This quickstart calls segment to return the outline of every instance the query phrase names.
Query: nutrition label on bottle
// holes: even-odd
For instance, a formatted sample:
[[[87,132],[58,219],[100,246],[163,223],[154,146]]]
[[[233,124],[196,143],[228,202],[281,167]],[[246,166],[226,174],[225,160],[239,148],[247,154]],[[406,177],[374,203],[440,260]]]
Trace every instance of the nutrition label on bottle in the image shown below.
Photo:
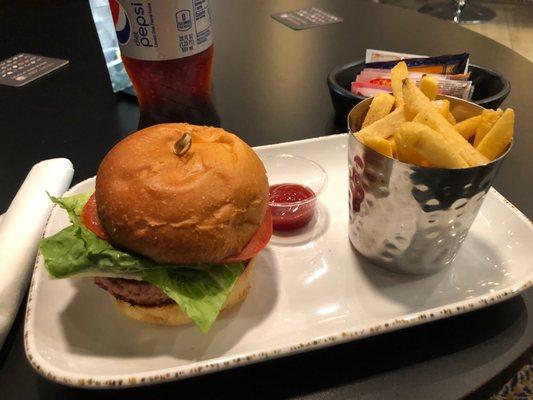
[[[191,56],[207,49],[212,43],[211,19],[208,0],[158,0],[144,1],[110,0],[110,6],[119,44],[123,55],[131,58],[143,60],[168,60]]]

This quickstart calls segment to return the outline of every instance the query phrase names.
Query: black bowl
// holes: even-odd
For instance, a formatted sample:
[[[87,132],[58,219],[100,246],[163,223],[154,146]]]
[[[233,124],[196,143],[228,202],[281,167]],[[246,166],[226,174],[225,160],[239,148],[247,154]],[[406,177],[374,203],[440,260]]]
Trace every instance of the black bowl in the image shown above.
[[[364,65],[364,59],[333,68],[327,79],[330,94],[336,114],[339,119],[345,119],[349,111],[358,103],[366,98],[362,96],[351,93],[351,84],[362,69]],[[469,67],[470,77],[475,86],[472,99],[473,102],[487,108],[497,109],[509,94],[511,87],[510,82],[500,74],[490,69],[471,64]]]

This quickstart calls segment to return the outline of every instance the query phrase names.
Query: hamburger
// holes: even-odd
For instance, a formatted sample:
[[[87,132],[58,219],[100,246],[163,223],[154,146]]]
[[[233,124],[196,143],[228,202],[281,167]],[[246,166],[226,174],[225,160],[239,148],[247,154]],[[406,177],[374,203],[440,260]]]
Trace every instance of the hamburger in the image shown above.
[[[67,211],[72,225],[41,241],[40,250],[47,270],[53,278],[67,278],[75,275],[92,277],[96,285],[109,293],[122,313],[133,319],[156,324],[175,325],[193,322],[206,333],[220,312],[234,306],[246,298],[256,255],[266,246],[272,234],[272,224],[268,204],[268,182],[263,164],[251,148],[235,135],[218,128],[173,123],[156,125],[136,132],[115,145],[104,158],[98,169],[94,193],[85,193],[51,200]]]

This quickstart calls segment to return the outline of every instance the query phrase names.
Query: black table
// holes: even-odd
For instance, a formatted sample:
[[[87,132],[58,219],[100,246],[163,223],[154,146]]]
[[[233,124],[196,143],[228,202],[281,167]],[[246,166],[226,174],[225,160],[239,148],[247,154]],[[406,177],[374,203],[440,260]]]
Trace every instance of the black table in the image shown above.
[[[528,164],[533,145],[533,115],[530,111],[533,65],[522,57],[493,41],[454,25],[397,8],[347,0],[296,0],[286,1],[212,0],[216,46],[214,81],[215,96],[223,127],[238,134],[252,145],[266,144],[311,137],[342,131],[344,127],[336,125],[325,82],[327,73],[336,65],[360,58],[367,47],[423,54],[437,54],[470,51],[473,62],[493,68],[509,78],[514,88],[505,105],[514,107],[518,115],[517,138],[513,149],[495,184],[496,188],[530,217],[533,213],[533,171]],[[2,398],[143,398],[165,396],[192,396],[199,398],[249,397],[270,398],[349,398],[377,399],[390,398],[453,399],[469,395],[473,398],[483,398],[495,391],[531,356],[533,332],[533,290],[497,305],[465,315],[330,348],[175,383],[119,392],[85,391],[64,387],[46,380],[35,373],[25,359],[22,339],[23,321],[22,308],[0,354],[0,393]],[[5,2],[0,9],[0,57],[4,58],[21,51],[69,59],[70,67],[21,89],[0,87],[0,128],[2,143],[0,147],[0,212],[5,210],[31,166],[39,160],[60,156],[71,158],[76,168],[74,183],[94,175],[100,160],[111,146],[136,128],[138,113],[136,102],[124,95],[113,95],[87,2],[82,0],[59,1],[55,0],[32,1]],[[319,6],[344,18],[344,23],[298,32],[293,31],[270,18],[271,13],[308,6]]]

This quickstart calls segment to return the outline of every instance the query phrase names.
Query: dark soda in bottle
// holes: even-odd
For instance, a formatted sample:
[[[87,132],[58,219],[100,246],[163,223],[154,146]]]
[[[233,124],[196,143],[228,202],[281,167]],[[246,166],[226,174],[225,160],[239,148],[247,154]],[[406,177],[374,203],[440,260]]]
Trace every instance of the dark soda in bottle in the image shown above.
[[[139,128],[165,122],[188,122],[194,124],[218,126],[220,121],[211,99],[211,85],[213,54],[211,23],[208,0],[132,0],[110,0],[110,6],[124,65],[137,93],[140,109]]]

